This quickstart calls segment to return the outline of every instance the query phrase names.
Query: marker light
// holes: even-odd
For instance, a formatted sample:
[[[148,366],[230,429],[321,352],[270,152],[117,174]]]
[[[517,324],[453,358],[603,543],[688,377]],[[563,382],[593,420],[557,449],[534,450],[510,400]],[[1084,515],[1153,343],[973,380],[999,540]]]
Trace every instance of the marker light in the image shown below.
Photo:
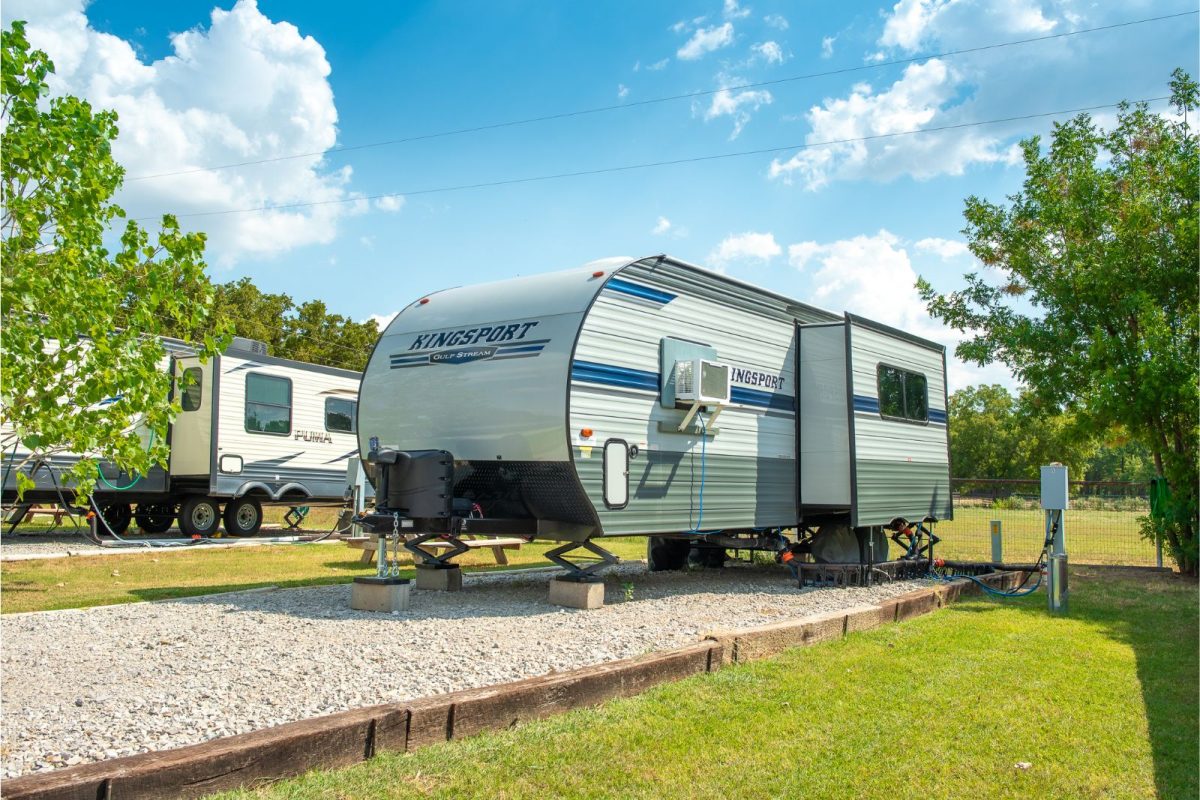
[[[430,298],[426,297],[422,298],[419,302],[420,305],[424,305],[428,303]]]
[[[594,278],[598,278],[603,276],[605,272],[601,271],[596,271],[592,273],[592,277]]]
[[[580,432],[581,438],[587,439],[592,437],[594,433],[593,429],[589,428],[582,428]]]

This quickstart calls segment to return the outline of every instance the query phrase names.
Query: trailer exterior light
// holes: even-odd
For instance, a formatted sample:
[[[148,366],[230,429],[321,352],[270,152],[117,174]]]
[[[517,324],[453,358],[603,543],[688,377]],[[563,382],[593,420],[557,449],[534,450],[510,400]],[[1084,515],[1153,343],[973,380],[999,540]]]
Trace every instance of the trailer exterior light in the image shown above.
[[[597,278],[602,277],[605,273],[602,271],[595,271],[591,274],[593,278]]]
[[[424,305],[428,303],[429,303],[429,299],[430,298],[426,297],[421,299],[420,298],[419,305]]]
[[[592,437],[594,433],[593,429],[585,427],[580,430],[580,434],[581,438],[587,439]]]

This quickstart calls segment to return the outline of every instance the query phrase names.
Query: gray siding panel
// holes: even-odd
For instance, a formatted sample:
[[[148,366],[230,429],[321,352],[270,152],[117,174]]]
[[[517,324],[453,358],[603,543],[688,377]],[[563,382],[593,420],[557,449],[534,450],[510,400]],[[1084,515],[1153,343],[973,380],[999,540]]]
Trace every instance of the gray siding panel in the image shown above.
[[[894,335],[878,328],[851,324],[852,383],[854,396],[878,404],[877,369],[881,363],[920,373],[926,377],[931,421],[923,424],[884,418],[876,411],[857,409],[854,413],[856,488],[855,525],[864,526],[885,524],[898,516],[916,520],[928,514],[945,520],[953,517],[949,487],[948,428],[944,422],[931,420],[934,416],[944,419],[946,410],[944,368],[945,350],[904,335]]]

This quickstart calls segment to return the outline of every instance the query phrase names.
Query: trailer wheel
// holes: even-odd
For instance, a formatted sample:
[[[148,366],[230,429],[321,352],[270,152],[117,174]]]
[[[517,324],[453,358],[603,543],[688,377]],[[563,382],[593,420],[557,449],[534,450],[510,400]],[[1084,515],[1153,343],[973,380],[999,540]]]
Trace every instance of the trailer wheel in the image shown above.
[[[692,548],[689,556],[691,561],[699,566],[706,568],[715,569],[723,568],[726,560],[727,554],[726,549],[712,546],[696,546]]]
[[[261,505],[258,500],[251,497],[244,497],[231,500],[226,504],[223,514],[225,531],[232,536],[251,536],[259,532],[263,519],[263,515]]]
[[[179,522],[182,533],[188,536],[198,536],[207,537],[216,532],[220,524],[220,513],[216,501],[209,497],[197,496],[190,496],[183,502],[179,514]]]
[[[662,537],[648,537],[647,546],[647,559],[649,571],[675,571],[682,570],[686,564],[690,546],[688,541],[680,539],[670,539]]]
[[[135,509],[134,518],[139,528],[147,533],[158,534],[167,532],[175,521],[176,512],[175,505],[168,503],[139,503]]]
[[[102,535],[110,531],[114,534],[119,536],[125,533],[131,524],[132,516],[130,505],[126,503],[106,503],[100,507],[100,513],[103,518],[98,524],[98,532]]]

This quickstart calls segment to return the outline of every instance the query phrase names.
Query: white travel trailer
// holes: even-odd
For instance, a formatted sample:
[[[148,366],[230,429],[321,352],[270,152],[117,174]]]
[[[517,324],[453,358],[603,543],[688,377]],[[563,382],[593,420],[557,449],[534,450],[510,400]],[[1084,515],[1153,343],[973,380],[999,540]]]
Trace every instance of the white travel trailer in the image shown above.
[[[579,545],[601,555],[597,540],[614,535],[649,535],[651,568],[679,568],[694,549],[709,563],[723,561],[725,548],[783,550],[797,546],[827,560],[886,561],[887,535],[951,517],[944,347],[854,315],[831,313],[662,255],[639,260],[609,259],[561,272],[446,290],[415,301],[396,316],[377,342],[360,386],[358,443],[374,483],[377,505],[367,524],[453,538],[457,533],[515,533],[568,542],[551,560]],[[800,543],[785,538],[784,529],[796,529]]]
[[[168,432],[170,450],[169,469],[154,468],[147,476],[129,476],[102,462],[95,499],[107,524],[119,535],[134,521],[147,532],[165,532],[177,519],[183,534],[211,536],[223,522],[227,533],[250,536],[260,530],[263,503],[300,504],[341,501],[346,487],[347,461],[358,452],[355,431],[360,373],[267,356],[264,344],[237,337],[225,352],[203,364],[183,342],[167,342],[169,356],[162,367],[182,380],[181,411]],[[74,462],[78,456],[55,456],[50,464],[26,466],[37,487],[25,494],[25,502],[58,502],[61,498],[61,468]],[[4,502],[15,502],[16,479],[5,469]],[[25,457],[18,448],[14,456],[18,464]]]

